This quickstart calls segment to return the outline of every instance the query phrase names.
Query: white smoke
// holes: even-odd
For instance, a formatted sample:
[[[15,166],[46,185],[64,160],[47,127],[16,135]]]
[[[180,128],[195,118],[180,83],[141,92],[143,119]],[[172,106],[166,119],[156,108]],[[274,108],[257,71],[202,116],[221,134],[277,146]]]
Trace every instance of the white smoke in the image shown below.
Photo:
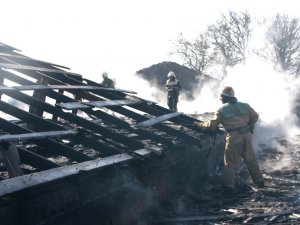
[[[188,114],[202,114],[215,111],[223,105],[219,99],[219,94],[222,88],[228,85],[233,87],[239,101],[248,103],[259,113],[260,117],[256,125],[253,139],[254,147],[256,151],[268,148],[275,148],[282,152],[282,147],[278,141],[282,138],[289,139],[300,133],[298,125],[298,119],[293,111],[300,84],[300,80],[291,75],[277,72],[275,71],[271,62],[265,61],[263,57],[253,56],[246,61],[246,62],[228,70],[228,74],[223,81],[215,80],[207,82],[196,90],[193,94],[197,97],[192,101],[188,100],[185,94],[181,93],[179,97],[178,111]],[[149,82],[133,74],[128,74],[120,77],[116,81],[116,88],[132,90],[137,92],[137,96],[156,102],[163,107],[167,107],[167,93],[154,83],[149,86]],[[288,155],[281,154],[285,165],[289,163],[292,158]]]
[[[253,56],[244,63],[228,70],[228,74],[224,80],[207,82],[202,88],[197,88],[194,94],[196,100],[190,101],[182,92],[179,99],[178,110],[187,114],[202,114],[208,112],[213,112],[223,105],[219,99],[219,93],[224,86],[232,86],[239,101],[249,103],[252,108],[259,113],[260,118],[256,125],[253,139],[254,147],[256,151],[266,148],[275,148],[282,152],[282,148],[278,141],[282,138],[289,139],[300,133],[298,125],[298,119],[294,111],[294,106],[300,85],[299,79],[291,75],[277,72],[273,69],[273,64],[260,57]],[[127,88],[132,89],[138,92],[138,96],[155,101],[166,108],[166,93],[154,86],[150,87],[148,82],[135,76],[133,84],[128,83],[120,88]],[[282,159],[285,165],[291,161],[291,156],[282,154]],[[126,82],[121,83],[126,84]]]
[[[277,72],[274,70],[271,64],[258,57],[254,57],[249,59],[245,65],[240,65],[229,71],[229,75],[222,81],[222,86],[230,85],[234,88],[238,99],[243,102],[247,102],[259,113],[260,117],[255,129],[254,138],[254,143],[256,147],[262,144],[268,145],[275,144],[271,141],[275,137],[291,137],[300,132],[297,123],[297,117],[293,111],[294,109],[294,102],[298,92],[299,86],[299,79],[295,78],[294,76]]]
[[[178,107],[178,111],[183,112],[187,114],[202,114],[206,112],[212,112],[216,110],[220,105],[220,102],[218,98],[218,92],[219,94],[218,86],[220,86],[219,81],[215,81],[211,80],[213,81],[206,81],[204,86],[201,85],[201,80],[199,83],[199,87],[196,88],[193,94],[196,98],[192,101],[188,100],[188,97],[183,93],[180,94],[179,98]]]
[[[278,158],[276,161],[270,159],[270,161],[266,160],[263,166],[266,171],[279,170],[289,168],[292,164],[293,157],[287,147],[280,142],[286,140],[290,141],[294,139],[296,135],[300,133],[298,125],[298,118],[295,112],[295,104],[299,93],[300,81],[297,77],[287,74],[276,72],[273,67],[272,63],[266,61],[262,58],[257,56],[253,56],[245,63],[228,70],[228,76],[218,84],[215,81],[206,85],[195,94],[197,96],[195,100],[191,102],[185,101],[181,97],[179,104],[179,110],[188,113],[198,113],[213,112],[223,105],[219,99],[219,93],[224,86],[232,86],[239,101],[249,103],[252,108],[259,113],[260,118],[256,125],[253,140],[254,150],[258,153],[262,153],[267,149],[276,149]]]

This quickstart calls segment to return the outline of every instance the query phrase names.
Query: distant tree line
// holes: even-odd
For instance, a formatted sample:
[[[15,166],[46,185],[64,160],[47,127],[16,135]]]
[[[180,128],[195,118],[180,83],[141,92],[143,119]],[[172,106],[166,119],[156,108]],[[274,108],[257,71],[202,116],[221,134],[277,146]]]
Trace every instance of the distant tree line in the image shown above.
[[[260,24],[247,12],[239,12],[229,11],[228,14],[222,14],[219,20],[208,26],[206,30],[200,34],[192,41],[185,39],[182,33],[180,34],[175,42],[175,49],[172,53],[180,56],[184,62],[185,66],[196,71],[199,75],[206,74],[209,69],[214,65],[219,65],[222,69],[222,75],[226,76],[228,67],[232,67],[245,62],[248,51],[263,57],[274,63],[274,67],[279,71],[285,72],[291,74],[300,75],[300,27],[299,18],[291,18],[287,15],[282,15],[278,14],[270,20]],[[259,26],[265,26],[265,32],[264,36],[265,40],[265,46],[260,49],[249,49],[249,45],[254,29]]]

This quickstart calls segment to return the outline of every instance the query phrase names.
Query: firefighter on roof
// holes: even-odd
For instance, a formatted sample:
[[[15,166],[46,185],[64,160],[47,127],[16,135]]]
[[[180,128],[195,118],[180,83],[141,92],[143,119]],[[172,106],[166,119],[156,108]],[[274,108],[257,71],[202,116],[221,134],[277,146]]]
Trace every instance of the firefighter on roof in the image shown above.
[[[180,82],[179,81],[176,77],[174,72],[172,71],[170,71],[167,76],[168,79],[167,80],[165,86],[168,92],[167,101],[168,106],[171,111],[177,111],[177,107],[179,92],[181,88]]]
[[[114,83],[112,79],[108,78],[108,76],[107,72],[103,72],[102,75],[103,80],[101,84],[102,85],[107,88],[114,88]]]

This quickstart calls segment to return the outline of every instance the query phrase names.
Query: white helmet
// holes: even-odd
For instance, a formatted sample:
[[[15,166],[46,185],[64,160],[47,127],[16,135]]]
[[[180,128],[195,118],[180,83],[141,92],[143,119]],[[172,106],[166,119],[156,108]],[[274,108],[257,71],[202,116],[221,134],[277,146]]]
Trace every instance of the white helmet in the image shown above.
[[[175,73],[172,71],[170,71],[167,76],[168,78],[172,77],[176,78]]]
[[[221,94],[221,95],[229,97],[235,97],[235,93],[233,88],[229,86],[225,86],[222,91]]]
[[[107,72],[103,72],[102,75],[103,78],[107,78],[108,77]]]

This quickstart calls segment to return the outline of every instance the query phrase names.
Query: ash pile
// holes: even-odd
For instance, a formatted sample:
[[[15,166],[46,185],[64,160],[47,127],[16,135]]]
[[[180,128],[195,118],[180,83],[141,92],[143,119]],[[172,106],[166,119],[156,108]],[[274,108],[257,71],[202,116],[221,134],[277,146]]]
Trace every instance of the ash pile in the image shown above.
[[[222,179],[221,174],[216,175],[205,181],[199,181],[180,193],[174,193],[168,200],[160,212],[160,216],[154,224],[190,225],[194,224],[213,225],[242,224],[300,224],[300,172],[299,168],[300,164],[300,152],[299,148],[300,144],[299,135],[291,139],[278,139],[279,146],[275,148],[270,148],[263,146],[262,153],[257,157],[262,170],[265,181],[265,188],[258,188],[253,185],[246,168],[241,164],[237,174],[236,184],[238,192],[233,196],[227,196],[222,193]]]

